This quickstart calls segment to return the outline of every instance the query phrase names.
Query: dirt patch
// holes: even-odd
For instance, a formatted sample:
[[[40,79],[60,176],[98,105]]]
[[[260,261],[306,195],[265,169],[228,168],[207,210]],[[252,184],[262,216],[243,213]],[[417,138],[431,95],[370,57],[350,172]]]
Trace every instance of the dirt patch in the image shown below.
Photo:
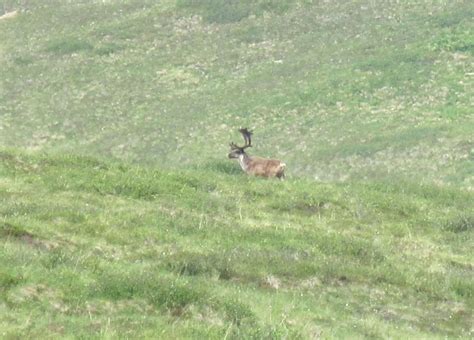
[[[269,288],[277,290],[280,288],[281,284],[282,283],[280,279],[272,275],[267,275],[261,283],[260,286],[265,288]]]
[[[9,223],[0,224],[0,238],[10,239],[27,245],[33,247],[43,250],[49,250],[55,248],[56,246],[54,243],[42,240],[41,240],[36,236],[20,227]]]
[[[0,16],[0,20],[9,19],[16,17],[18,15],[18,11],[16,10],[14,11],[8,12]]]
[[[307,289],[312,289],[314,288],[322,285],[321,279],[315,276],[306,279],[301,282],[300,286]]]
[[[9,296],[10,300],[15,303],[21,303],[29,301],[38,301],[43,302],[48,304],[51,309],[57,312],[61,313],[65,313],[69,311],[69,307],[64,302],[60,291],[49,287],[43,284],[30,284],[22,287],[12,292]]]
[[[20,158],[11,154],[3,152],[0,152],[0,162],[1,162],[8,168],[15,171],[19,171],[30,172],[38,169],[38,165],[36,164],[32,164],[28,163]]]

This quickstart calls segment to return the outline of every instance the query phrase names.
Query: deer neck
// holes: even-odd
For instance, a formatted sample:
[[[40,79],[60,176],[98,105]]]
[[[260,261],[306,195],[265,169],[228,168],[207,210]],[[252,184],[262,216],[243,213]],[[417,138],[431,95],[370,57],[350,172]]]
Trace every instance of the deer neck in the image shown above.
[[[239,159],[238,157],[239,163],[243,171],[247,171],[248,169],[249,162],[251,158],[246,154],[244,154],[246,153],[239,155]]]

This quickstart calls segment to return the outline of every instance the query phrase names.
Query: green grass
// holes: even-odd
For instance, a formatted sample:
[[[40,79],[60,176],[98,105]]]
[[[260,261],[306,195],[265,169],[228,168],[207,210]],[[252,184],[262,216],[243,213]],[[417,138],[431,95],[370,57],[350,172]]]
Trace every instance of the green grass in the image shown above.
[[[0,145],[56,152],[77,152],[117,158],[169,168],[197,166],[224,158],[230,141],[240,139],[236,129],[245,125],[255,130],[254,154],[283,158],[288,165],[288,174],[327,181],[394,176],[473,188],[473,105],[472,46],[474,9],[470,1],[411,2],[395,3],[356,1],[190,1],[84,1],[73,3],[55,1],[29,2],[9,0],[2,2],[4,10],[22,9],[15,18],[0,20],[2,76],[0,80]]]
[[[170,0],[160,1],[117,0],[45,1],[0,0],[0,303],[0,338],[9,338],[292,338],[472,338],[473,283],[474,129],[473,21],[474,7],[470,1],[279,1]],[[239,142],[238,127],[254,129],[252,154],[282,159],[288,165],[286,182],[247,178],[236,164],[227,159],[229,141]],[[2,16],[16,10],[16,16]]]
[[[472,249],[474,217],[469,209],[474,205],[474,195],[458,190],[410,183],[356,182],[349,184],[325,184],[299,179],[283,182],[261,180],[234,173],[229,167],[217,163],[207,169],[169,171],[83,157],[5,151],[0,152],[0,205],[1,309],[0,325],[3,337],[18,336],[22,337],[65,336],[96,337],[125,336],[196,337],[307,338],[318,335],[326,337],[469,337],[472,318]]]

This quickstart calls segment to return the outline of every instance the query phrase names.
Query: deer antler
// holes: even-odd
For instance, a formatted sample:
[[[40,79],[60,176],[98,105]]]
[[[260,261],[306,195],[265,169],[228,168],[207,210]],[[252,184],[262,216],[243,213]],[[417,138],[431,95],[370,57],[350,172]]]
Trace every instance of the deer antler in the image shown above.
[[[239,149],[241,148],[239,146],[232,142],[229,144],[232,150]]]
[[[246,128],[242,128],[238,131],[241,132],[243,136],[245,141],[245,145],[243,146],[239,146],[232,142],[230,144],[231,149],[242,149],[242,150],[252,146],[251,143],[251,138],[252,132],[250,131]]]
[[[242,128],[238,130],[240,131],[243,136],[245,141],[245,144],[244,148],[251,147],[251,138],[252,132],[250,131],[246,128]]]

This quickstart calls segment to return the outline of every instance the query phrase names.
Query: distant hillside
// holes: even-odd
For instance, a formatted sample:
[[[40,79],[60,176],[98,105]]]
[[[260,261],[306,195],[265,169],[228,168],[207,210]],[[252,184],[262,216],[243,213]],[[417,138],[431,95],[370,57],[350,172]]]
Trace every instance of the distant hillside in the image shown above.
[[[0,145],[28,149],[101,155],[170,168],[205,165],[225,158],[229,140],[239,140],[236,128],[246,126],[255,130],[254,154],[284,158],[290,175],[327,181],[371,178],[416,179],[439,184],[451,184],[472,190],[474,186],[474,73],[474,7],[471,1],[289,1],[271,0],[230,2],[225,0],[203,1],[184,0],[172,1],[40,1],[0,0],[0,14],[18,10],[16,17],[0,20]]]
[[[0,150],[0,329],[2,338],[202,338],[306,339],[315,338],[469,338],[472,330],[473,286],[472,244],[474,227],[474,194],[411,183],[388,184],[381,182],[341,184],[323,184],[307,180],[267,181],[236,174],[225,162],[200,170],[170,171],[71,155],[57,156]]]

